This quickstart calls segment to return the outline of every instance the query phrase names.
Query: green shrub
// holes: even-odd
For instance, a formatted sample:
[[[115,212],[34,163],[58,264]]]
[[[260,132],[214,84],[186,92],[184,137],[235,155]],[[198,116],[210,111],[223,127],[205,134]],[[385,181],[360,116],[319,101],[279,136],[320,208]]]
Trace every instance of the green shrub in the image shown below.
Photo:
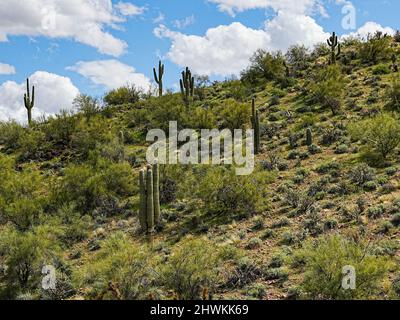
[[[323,107],[330,108],[333,114],[336,115],[339,111],[343,96],[346,82],[343,76],[339,65],[334,64],[324,69],[319,70],[316,74],[315,78],[310,87],[310,95],[313,101],[321,103]]]
[[[236,175],[235,170],[222,167],[214,167],[209,169],[205,175],[198,179],[198,184],[197,195],[203,202],[206,211],[212,214],[222,215],[228,218],[239,217],[247,217],[258,212],[263,204],[263,190],[260,190],[259,186],[271,181],[273,177],[268,172],[254,173],[248,176],[240,176]]]
[[[49,226],[42,225],[34,228],[30,231],[26,232],[21,232],[12,227],[0,227],[0,254],[3,258],[5,263],[8,267],[6,271],[5,278],[6,285],[4,289],[0,287],[0,297],[9,299],[15,298],[18,293],[37,289],[43,276],[41,273],[43,265],[54,265],[59,258],[60,248],[57,238],[59,231]]]
[[[89,288],[87,294],[89,298],[119,300],[119,299],[134,300],[148,299],[149,295],[152,293],[156,275],[153,271],[155,260],[150,254],[146,246],[140,246],[134,245],[126,235],[119,231],[101,243],[101,249],[82,266],[74,270],[74,280],[78,287],[82,287]],[[111,286],[115,290],[110,290]]]
[[[76,205],[76,209],[83,214],[91,214],[93,210],[109,199],[128,196],[132,194],[135,185],[130,166],[126,163],[120,163],[116,164],[100,158],[99,162],[93,165],[89,164],[81,165],[73,165],[65,169],[64,176],[55,188],[53,197],[56,205],[68,204],[72,204]]]
[[[375,35],[368,37],[367,41],[360,44],[359,51],[359,55],[361,59],[364,63],[370,63],[374,65],[381,61],[384,61],[390,58],[391,53],[390,42],[390,37],[383,36],[381,32],[378,31]]]
[[[116,89],[115,89],[107,93],[104,98],[104,102],[108,105],[114,106],[115,105],[132,104],[138,102],[143,94],[141,90],[137,88],[133,85],[128,85],[120,88]]]
[[[295,253],[293,262],[298,266],[300,261],[304,268],[304,277],[301,287],[306,298],[315,299],[343,300],[352,299],[366,299],[377,298],[381,289],[382,281],[386,276],[391,264],[386,258],[378,257],[371,253],[368,247],[361,244],[358,244],[335,235],[319,238],[314,244],[311,240]],[[344,266],[354,266],[356,273],[356,286],[355,290],[347,290],[343,289],[342,284],[343,276],[342,272]]]
[[[373,118],[354,123],[350,127],[350,133],[355,140],[359,140],[361,139],[366,142],[367,147],[377,152],[385,159],[397,148],[400,143],[400,124],[396,115],[392,114],[381,114]]]
[[[385,92],[385,94],[387,102],[387,107],[392,110],[396,111],[400,110],[400,80],[398,76],[394,76],[390,84],[387,88]]]
[[[388,65],[384,64],[381,64],[377,66],[373,69],[373,74],[376,75],[383,75],[390,74],[391,72],[390,67]]]
[[[5,149],[11,151],[15,150],[19,148],[21,144],[21,139],[23,139],[24,133],[24,128],[16,122],[14,121],[10,121],[8,122],[0,122],[0,145],[3,145]]]
[[[165,285],[168,289],[172,290],[178,295],[179,299],[188,300],[195,300],[201,298],[202,290],[206,289],[211,293],[218,282],[218,269],[222,260],[216,247],[206,239],[195,239],[187,238],[176,244],[172,250],[168,261],[162,271],[162,278]]]

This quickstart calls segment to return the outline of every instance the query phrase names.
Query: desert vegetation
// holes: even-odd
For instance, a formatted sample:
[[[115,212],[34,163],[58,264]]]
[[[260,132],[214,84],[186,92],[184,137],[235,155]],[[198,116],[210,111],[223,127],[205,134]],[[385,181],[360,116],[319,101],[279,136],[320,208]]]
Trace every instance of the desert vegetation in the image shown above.
[[[157,87],[153,95],[130,85],[108,92],[102,100],[83,95],[74,99],[75,111],[35,120],[31,113],[39,87],[31,88],[28,79],[26,96],[21,98],[27,109],[27,126],[11,121],[0,123],[0,299],[113,299],[400,299],[399,241],[400,211],[400,86],[397,62],[400,46],[394,37],[376,33],[367,39],[341,42],[334,32],[327,42],[312,49],[294,45],[287,53],[258,50],[239,79],[209,82],[208,78],[194,75],[188,67],[180,74],[180,92],[174,93],[164,88],[163,77],[168,71],[160,61],[153,71]],[[255,129],[256,168],[250,176],[237,176],[232,165],[149,165],[146,161],[146,134],[151,129],[168,129],[168,121],[177,121],[180,129]],[[356,269],[358,285],[354,291],[341,288],[342,266],[351,265]],[[56,290],[41,289],[42,268],[47,265],[55,266],[57,283]]]

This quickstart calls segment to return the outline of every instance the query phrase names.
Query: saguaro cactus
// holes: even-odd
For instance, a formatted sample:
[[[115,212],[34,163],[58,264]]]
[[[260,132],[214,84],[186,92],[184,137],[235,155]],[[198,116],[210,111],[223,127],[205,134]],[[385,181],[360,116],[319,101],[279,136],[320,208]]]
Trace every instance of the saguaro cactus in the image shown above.
[[[142,230],[151,235],[154,231],[154,226],[158,223],[160,216],[160,204],[159,181],[159,165],[155,163],[154,167],[149,165],[144,169],[141,170],[139,174],[140,198],[140,204],[139,219]]]
[[[338,42],[338,38],[335,32],[334,31],[332,35],[327,41],[328,44],[331,48],[331,57],[330,64],[335,64],[341,53],[341,46]],[[337,47],[337,51],[336,53],[336,49]]]
[[[260,153],[260,149],[261,141],[260,143],[261,138],[260,133],[260,128],[259,113],[257,109],[256,111],[255,100],[253,97],[252,102],[252,116],[251,120],[252,124],[252,127],[254,131],[254,148],[255,154],[259,154]]]
[[[194,78],[191,73],[190,69],[186,66],[186,70],[182,72],[182,78],[180,81],[180,86],[182,97],[187,106],[190,102],[190,99],[193,98],[194,92]]]
[[[28,113],[28,124],[31,125],[32,121],[32,110],[34,106],[35,98],[35,88],[33,85],[32,90],[32,97],[30,94],[30,86],[29,79],[28,77],[26,81],[27,83],[27,91],[24,95],[24,103]]]
[[[163,83],[164,67],[164,63],[163,65],[161,61],[159,61],[158,74],[157,76],[157,73],[156,68],[153,68],[155,82],[158,84],[159,88],[159,96],[161,97],[163,94]]]
[[[311,146],[313,143],[312,131],[311,128],[307,128],[306,133],[306,144],[307,146]]]

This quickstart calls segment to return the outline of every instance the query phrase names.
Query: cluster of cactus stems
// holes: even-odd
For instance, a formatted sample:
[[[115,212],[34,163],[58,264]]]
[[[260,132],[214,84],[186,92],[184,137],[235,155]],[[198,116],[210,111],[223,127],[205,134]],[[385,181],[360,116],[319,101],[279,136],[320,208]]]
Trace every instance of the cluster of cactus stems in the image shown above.
[[[160,203],[159,172],[159,164],[152,165],[154,166],[149,165],[145,168],[141,170],[139,175],[140,197],[140,207],[139,218],[141,227],[143,231],[150,235],[154,233],[154,229],[155,225],[159,222],[160,216]]]
[[[35,88],[33,85],[32,90],[32,95],[31,97],[30,90],[30,86],[29,79],[26,80],[27,86],[27,91],[24,95],[24,103],[28,113],[28,124],[31,125],[32,123],[32,110],[34,106],[35,100]]]
[[[189,105],[190,101],[193,97],[194,93],[194,78],[191,73],[190,69],[186,66],[186,70],[182,72],[182,78],[180,81],[180,86],[182,97],[186,105]]]
[[[155,82],[158,84],[159,90],[159,96],[161,97],[163,94],[163,85],[164,67],[164,63],[163,65],[161,61],[159,61],[158,74],[157,73],[156,68],[153,68]]]
[[[306,133],[306,144],[307,146],[311,146],[313,143],[313,139],[312,132],[311,128],[307,128]]]
[[[256,108],[255,104],[255,100],[253,97],[252,102],[252,117],[251,119],[252,127],[254,131],[254,150],[255,154],[260,154],[261,144],[260,125],[259,112]]]
[[[330,62],[331,64],[335,64],[341,53],[341,46],[339,42],[338,43],[338,38],[335,32],[334,31],[332,35],[327,41],[328,44],[331,48],[331,58]],[[337,47],[337,51],[336,49]]]

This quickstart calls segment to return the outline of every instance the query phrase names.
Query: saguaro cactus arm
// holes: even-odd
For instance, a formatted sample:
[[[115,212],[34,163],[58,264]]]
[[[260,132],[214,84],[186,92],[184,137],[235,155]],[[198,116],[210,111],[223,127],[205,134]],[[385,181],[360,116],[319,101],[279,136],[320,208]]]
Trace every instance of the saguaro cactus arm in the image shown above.
[[[141,227],[143,231],[147,231],[147,200],[146,183],[145,170],[141,169],[139,174],[139,178],[140,196],[140,204],[139,219]]]
[[[32,96],[31,98],[30,91],[30,85],[29,78],[27,78],[26,82],[27,88],[26,92],[24,95],[24,103],[26,110],[27,108],[28,116],[28,120],[29,126],[32,122],[32,110],[34,106],[35,100],[35,88],[33,85],[32,90]]]
[[[338,41],[338,38],[335,32],[333,32],[331,37],[327,40],[327,44],[331,47],[331,59],[330,63],[332,64],[336,63],[336,61],[339,57],[341,53],[341,46]],[[337,47],[337,51],[336,53],[336,49]]]
[[[254,131],[254,148],[255,154],[259,154],[260,152],[261,141],[260,130],[260,126],[259,113],[257,109],[256,111],[255,100],[253,97],[252,102],[252,116],[251,120],[252,124],[252,127]]]
[[[182,72],[182,78],[180,81],[180,87],[182,96],[186,104],[189,104],[190,100],[190,98],[193,98],[194,94],[194,84],[195,80],[191,73],[190,68],[186,67],[185,71]]]
[[[159,96],[162,96],[163,94],[163,83],[164,69],[165,71],[164,64],[160,61],[159,60],[158,75],[157,74],[156,68],[153,68],[154,78],[156,83],[158,84],[159,88]]]

